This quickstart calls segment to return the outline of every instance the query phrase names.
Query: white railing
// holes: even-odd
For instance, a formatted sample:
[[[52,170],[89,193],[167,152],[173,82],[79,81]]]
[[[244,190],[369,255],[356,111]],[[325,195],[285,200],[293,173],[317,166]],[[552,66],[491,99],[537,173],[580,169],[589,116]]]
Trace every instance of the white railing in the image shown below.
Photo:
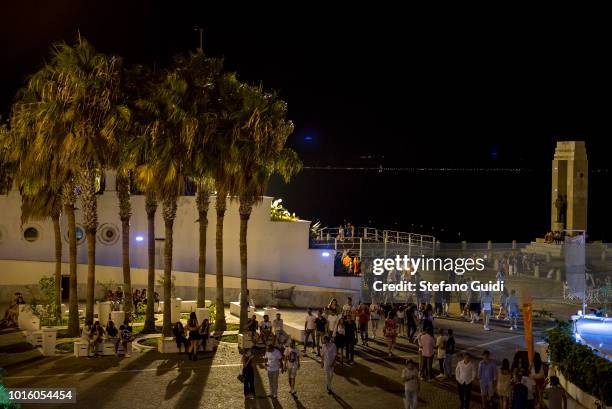
[[[430,235],[389,230],[381,230],[369,227],[363,227],[345,228],[341,230],[340,228],[331,228],[325,227],[320,230],[317,237],[317,241],[324,243],[344,243],[348,244],[352,242],[359,243],[375,242],[386,243],[404,244],[411,247],[434,248],[436,243],[435,237]]]

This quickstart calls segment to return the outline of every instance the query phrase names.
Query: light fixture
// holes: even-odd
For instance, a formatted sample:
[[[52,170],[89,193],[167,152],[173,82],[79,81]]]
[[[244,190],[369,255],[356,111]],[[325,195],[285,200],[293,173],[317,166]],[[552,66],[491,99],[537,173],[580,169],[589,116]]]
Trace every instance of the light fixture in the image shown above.
[[[326,251],[324,252],[322,252],[322,256],[325,257],[329,257],[330,255],[330,253]]]
[[[135,239],[137,242],[141,242],[144,241],[144,237],[142,236],[136,236]]]

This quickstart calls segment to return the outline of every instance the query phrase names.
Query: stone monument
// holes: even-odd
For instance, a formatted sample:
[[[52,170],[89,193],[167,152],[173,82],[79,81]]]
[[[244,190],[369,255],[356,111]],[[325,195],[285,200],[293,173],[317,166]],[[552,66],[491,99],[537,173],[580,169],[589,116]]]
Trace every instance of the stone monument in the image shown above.
[[[552,165],[552,180],[551,221],[551,231],[576,230],[586,230],[587,226],[588,167],[588,163],[584,141],[561,141],[557,143]]]

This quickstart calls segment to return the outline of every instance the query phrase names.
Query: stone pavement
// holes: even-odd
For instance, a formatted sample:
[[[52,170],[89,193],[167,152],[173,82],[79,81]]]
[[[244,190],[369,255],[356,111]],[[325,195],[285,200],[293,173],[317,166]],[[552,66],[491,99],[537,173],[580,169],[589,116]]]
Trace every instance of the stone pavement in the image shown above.
[[[15,328],[9,328],[7,329],[0,330],[0,368],[2,368],[22,362],[32,361],[43,356],[39,349],[26,342],[26,338],[22,331]]]
[[[8,370],[5,379],[6,387],[77,387],[77,404],[73,407],[86,408],[224,408],[233,406],[259,408],[402,408],[403,386],[399,377],[405,357],[416,359],[415,351],[402,346],[398,352],[403,356],[390,359],[385,358],[384,344],[374,343],[372,348],[360,349],[354,365],[337,366],[334,379],[335,396],[325,393],[322,369],[311,352],[304,358],[297,382],[298,398],[294,399],[289,393],[286,374],[281,375],[278,402],[266,397],[268,385],[265,369],[262,364],[258,364],[256,379],[258,399],[245,402],[242,392],[242,385],[236,378],[241,368],[239,355],[235,346],[222,343],[216,353],[195,362],[189,360],[183,355],[164,355],[154,351],[133,354],[128,358],[119,359],[113,356],[91,359],[62,356],[42,359],[34,363],[28,363]],[[421,408],[449,408],[449,403],[457,400],[453,383],[432,382],[422,384]],[[23,407],[43,408],[56,406],[37,404]]]
[[[77,387],[77,408],[221,408],[231,407],[264,408],[402,408],[403,387],[400,378],[404,360],[410,358],[417,360],[416,347],[403,339],[399,340],[396,357],[387,358],[385,345],[381,338],[379,328],[379,339],[370,343],[370,348],[356,347],[355,365],[336,366],[334,381],[335,396],[325,393],[322,371],[316,357],[309,351],[303,362],[297,378],[298,399],[290,396],[286,374],[281,375],[278,401],[273,401],[266,397],[268,390],[267,376],[262,363],[258,364],[256,378],[257,400],[244,401],[241,384],[236,378],[241,369],[240,358],[235,345],[222,343],[214,354],[210,354],[195,362],[189,361],[185,355],[161,354],[156,351],[136,352],[129,358],[108,357],[89,359],[65,355],[44,358],[8,368],[5,381],[7,387]],[[504,321],[493,323],[493,331],[485,332],[480,324],[472,324],[457,318],[435,320],[436,327],[454,328],[459,350],[468,350],[478,357],[485,348],[491,351],[493,359],[499,362],[504,358],[511,359],[516,350],[524,348],[523,332],[510,331]],[[454,382],[433,380],[422,384],[419,408],[456,408],[458,401]],[[303,310],[282,311],[283,318],[296,322],[303,321],[305,314]],[[472,408],[480,408],[478,392],[473,392]],[[23,407],[41,408],[58,406],[36,404]],[[548,326],[543,322],[536,327],[540,330]]]

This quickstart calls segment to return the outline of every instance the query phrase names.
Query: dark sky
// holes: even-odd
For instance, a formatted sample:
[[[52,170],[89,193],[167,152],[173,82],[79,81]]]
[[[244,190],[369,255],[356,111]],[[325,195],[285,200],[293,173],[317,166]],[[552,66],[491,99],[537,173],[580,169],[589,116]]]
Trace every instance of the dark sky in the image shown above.
[[[166,2],[166,7],[143,1],[60,1],[46,2],[13,1],[11,6],[3,5],[0,20],[0,113],[6,115],[11,99],[26,75],[38,69],[53,41],[73,41],[78,30],[101,51],[122,55],[127,63],[152,62],[162,65],[175,53],[197,48],[196,23],[205,27],[205,52],[225,59],[227,69],[236,70],[242,78],[278,90],[289,103],[290,115],[297,127],[289,145],[298,150],[306,166],[356,167],[523,168],[521,174],[489,174],[483,171],[460,174],[437,171],[428,174],[401,171],[305,170],[287,187],[274,180],[269,193],[282,196],[289,207],[303,217],[334,225],[345,219],[400,229],[446,230],[470,239],[529,240],[547,228],[549,210],[550,166],[555,141],[567,139],[586,140],[592,174],[589,228],[601,238],[609,229],[604,202],[609,184],[612,90],[609,45],[610,25],[575,10],[492,14],[485,20],[475,13],[465,17],[450,10],[408,12],[389,8],[333,11],[309,2],[292,9],[277,9],[283,14],[241,9],[215,10],[202,2]]]

